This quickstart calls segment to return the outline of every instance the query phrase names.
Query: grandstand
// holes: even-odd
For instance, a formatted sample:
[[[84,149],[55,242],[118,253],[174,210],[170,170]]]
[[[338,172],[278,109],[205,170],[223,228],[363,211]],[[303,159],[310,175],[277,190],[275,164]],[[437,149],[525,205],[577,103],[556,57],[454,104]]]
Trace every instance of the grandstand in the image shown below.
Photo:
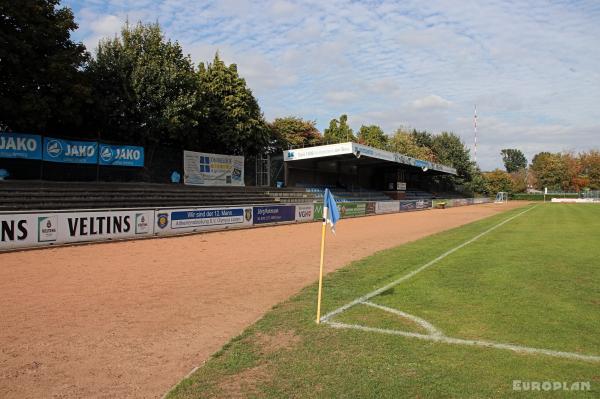
[[[285,186],[303,189],[321,199],[324,188],[329,188],[337,200],[346,202],[359,201],[414,200],[428,200],[438,198],[455,198],[464,196],[446,190],[438,190],[434,193],[430,191],[436,187],[435,177],[445,175],[456,175],[456,170],[447,166],[394,153],[355,143],[350,142],[314,147],[291,149],[284,153]]]
[[[19,180],[3,181],[0,185],[0,211],[139,208],[191,207],[275,204],[279,203],[296,204],[319,202],[322,198],[324,189],[328,187],[339,202],[367,202],[397,200],[429,200],[437,198],[456,198],[464,196],[441,189],[434,192],[436,176],[456,174],[456,170],[447,166],[413,158],[355,143],[348,142],[330,145],[287,150],[283,154],[284,181],[277,181],[278,188],[250,186],[196,186],[139,182],[76,182],[37,180]],[[81,165],[69,165],[68,170],[60,163],[61,175],[70,180],[72,170],[78,170]],[[41,161],[17,159],[12,161],[28,162],[31,169]]]

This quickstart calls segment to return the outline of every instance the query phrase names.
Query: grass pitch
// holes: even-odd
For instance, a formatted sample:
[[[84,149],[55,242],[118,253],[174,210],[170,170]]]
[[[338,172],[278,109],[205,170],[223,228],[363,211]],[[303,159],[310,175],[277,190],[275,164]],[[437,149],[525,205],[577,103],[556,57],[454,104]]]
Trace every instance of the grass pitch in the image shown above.
[[[274,309],[225,347],[169,394],[169,398],[238,397],[474,397],[600,397],[600,362],[575,360],[485,347],[468,346],[351,329],[335,329],[326,324],[314,324],[316,289],[315,284]],[[537,206],[453,253],[409,279],[373,298],[370,302],[414,315],[432,324],[447,336],[460,339],[479,340],[588,355],[600,356],[600,205],[546,204]],[[373,255],[327,276],[324,286],[324,312],[329,312],[410,272],[525,209],[521,208]],[[423,327],[412,320],[399,317],[371,306],[357,305],[334,317],[332,321],[384,329],[424,334]],[[566,382],[568,387],[577,382],[590,382],[591,391],[513,391],[513,380]],[[344,234],[342,221],[337,234]]]

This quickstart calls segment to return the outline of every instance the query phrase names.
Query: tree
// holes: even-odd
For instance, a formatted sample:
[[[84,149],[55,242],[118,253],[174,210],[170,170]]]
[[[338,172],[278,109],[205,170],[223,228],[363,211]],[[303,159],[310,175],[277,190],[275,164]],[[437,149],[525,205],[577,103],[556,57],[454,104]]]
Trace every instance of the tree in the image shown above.
[[[483,177],[485,182],[485,190],[488,195],[494,195],[499,192],[513,192],[513,183],[510,175],[506,172],[499,169],[493,170],[495,171],[483,173]]]
[[[269,126],[271,133],[271,139],[273,148],[273,152],[279,152],[291,148],[314,146],[322,144],[322,137],[316,126],[316,121],[306,121],[300,118],[291,116],[283,118],[276,118]]]
[[[257,101],[248,87],[244,79],[239,76],[236,64],[227,65],[222,61],[217,52],[212,63],[200,63],[198,72],[199,84],[199,99],[205,108],[205,115],[200,126],[199,144],[202,148],[216,152],[230,154],[256,154],[262,151],[267,147],[269,139],[269,130],[264,119]]]
[[[511,191],[517,193],[521,193],[526,192],[527,188],[527,180],[528,176],[527,170],[524,168],[508,174],[512,181],[512,187]]]
[[[465,187],[468,192],[473,195],[476,194],[483,194],[487,193],[487,182],[480,170],[475,166],[472,174],[471,180],[465,183]]]
[[[359,143],[381,149],[385,149],[387,145],[388,138],[380,127],[376,125],[371,125],[367,126],[363,125],[360,128],[357,139]]]
[[[189,56],[184,56],[180,44],[165,39],[158,24],[145,24],[139,23],[134,26],[127,24],[123,27],[120,37],[102,40],[99,44],[95,59],[90,62],[88,73],[93,84],[96,111],[95,119],[102,138],[120,141],[124,140],[149,146],[151,151],[159,144],[169,144],[188,145],[194,141],[194,133],[201,115],[201,111],[197,96],[198,85],[193,66]]]
[[[339,122],[337,119],[332,119],[330,122],[329,127],[324,130],[324,143],[339,143],[343,142],[356,141],[353,131],[347,124],[347,115],[344,114],[340,116]]]
[[[563,183],[569,180],[567,170],[562,156],[558,153],[541,152],[535,155],[532,161],[531,169],[535,174],[538,184],[538,189],[543,189],[546,187],[553,190],[559,190],[563,189]]]
[[[587,187],[593,190],[600,190],[600,151],[596,150],[590,150],[592,151],[584,152],[579,154],[579,158],[581,163],[581,172],[583,176],[587,178],[589,182]]]
[[[398,129],[389,139],[388,144],[390,151],[396,152],[415,158],[424,160],[435,161],[435,157],[432,150],[429,148],[418,144],[414,135],[404,131],[402,129]]]
[[[456,134],[449,132],[443,132],[432,137],[432,150],[439,163],[451,166],[455,168],[459,179],[456,183],[461,184],[465,182],[471,181],[475,165],[470,158],[470,151]]]
[[[512,173],[522,169],[525,169],[527,165],[527,160],[525,156],[521,150],[515,149],[502,149],[501,153],[505,168],[508,173]]]
[[[569,152],[563,152],[561,155],[566,170],[566,180],[562,184],[563,190],[568,191],[573,191],[578,192],[585,188],[589,187],[590,180],[587,176],[583,174],[583,166],[580,158],[574,154]]]
[[[418,131],[414,128],[411,133],[410,133],[413,138],[415,143],[419,146],[421,147],[432,148],[433,146],[433,135],[430,133],[426,131]]]
[[[82,44],[73,42],[70,38],[70,32],[77,28],[72,11],[68,8],[57,8],[59,0],[0,1],[0,125],[16,131],[41,131],[53,129],[75,128],[81,121],[81,109],[88,105],[89,93],[81,68],[85,66],[88,56]]]

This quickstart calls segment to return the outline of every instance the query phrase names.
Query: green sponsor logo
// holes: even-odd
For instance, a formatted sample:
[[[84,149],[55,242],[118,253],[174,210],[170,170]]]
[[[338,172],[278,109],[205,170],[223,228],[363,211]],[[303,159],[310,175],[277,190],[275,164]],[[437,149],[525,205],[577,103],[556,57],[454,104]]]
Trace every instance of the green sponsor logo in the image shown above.
[[[357,216],[361,216],[365,215],[366,211],[366,202],[341,202],[336,204],[341,218],[344,218]],[[323,204],[315,204],[314,213],[314,220],[322,220],[323,216]]]

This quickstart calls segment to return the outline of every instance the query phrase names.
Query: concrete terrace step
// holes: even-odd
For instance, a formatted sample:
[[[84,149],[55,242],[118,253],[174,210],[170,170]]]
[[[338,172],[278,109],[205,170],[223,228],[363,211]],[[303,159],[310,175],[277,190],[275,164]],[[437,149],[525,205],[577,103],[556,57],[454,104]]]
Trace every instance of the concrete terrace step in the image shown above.
[[[266,204],[314,202],[314,195],[298,189],[277,189],[270,187],[193,187],[181,185],[126,183],[72,183],[50,182],[1,182],[0,187],[0,211],[32,210],[120,208],[143,207],[188,207]]]
[[[295,188],[283,188],[244,186],[239,187],[231,186],[212,186],[208,187],[200,186],[189,186],[181,184],[130,183],[92,182],[45,182],[34,181],[30,182],[18,181],[4,181],[0,183],[0,191],[13,189],[24,190],[65,190],[69,191],[80,190],[89,191],[93,190],[104,191],[108,189],[113,190],[128,191],[154,191],[158,190],[179,191],[214,192],[262,192],[266,191],[287,192],[305,192],[304,190]]]
[[[233,201],[225,203],[220,201],[216,202],[209,202],[203,201],[202,203],[186,201],[162,201],[158,202],[152,201],[120,202],[115,201],[110,203],[86,202],[31,202],[20,204],[0,205],[0,211],[48,210],[81,209],[100,209],[133,208],[145,208],[190,207],[205,207],[209,206],[220,207],[227,206],[277,204],[272,201],[263,200],[259,201],[241,201],[237,202]]]

